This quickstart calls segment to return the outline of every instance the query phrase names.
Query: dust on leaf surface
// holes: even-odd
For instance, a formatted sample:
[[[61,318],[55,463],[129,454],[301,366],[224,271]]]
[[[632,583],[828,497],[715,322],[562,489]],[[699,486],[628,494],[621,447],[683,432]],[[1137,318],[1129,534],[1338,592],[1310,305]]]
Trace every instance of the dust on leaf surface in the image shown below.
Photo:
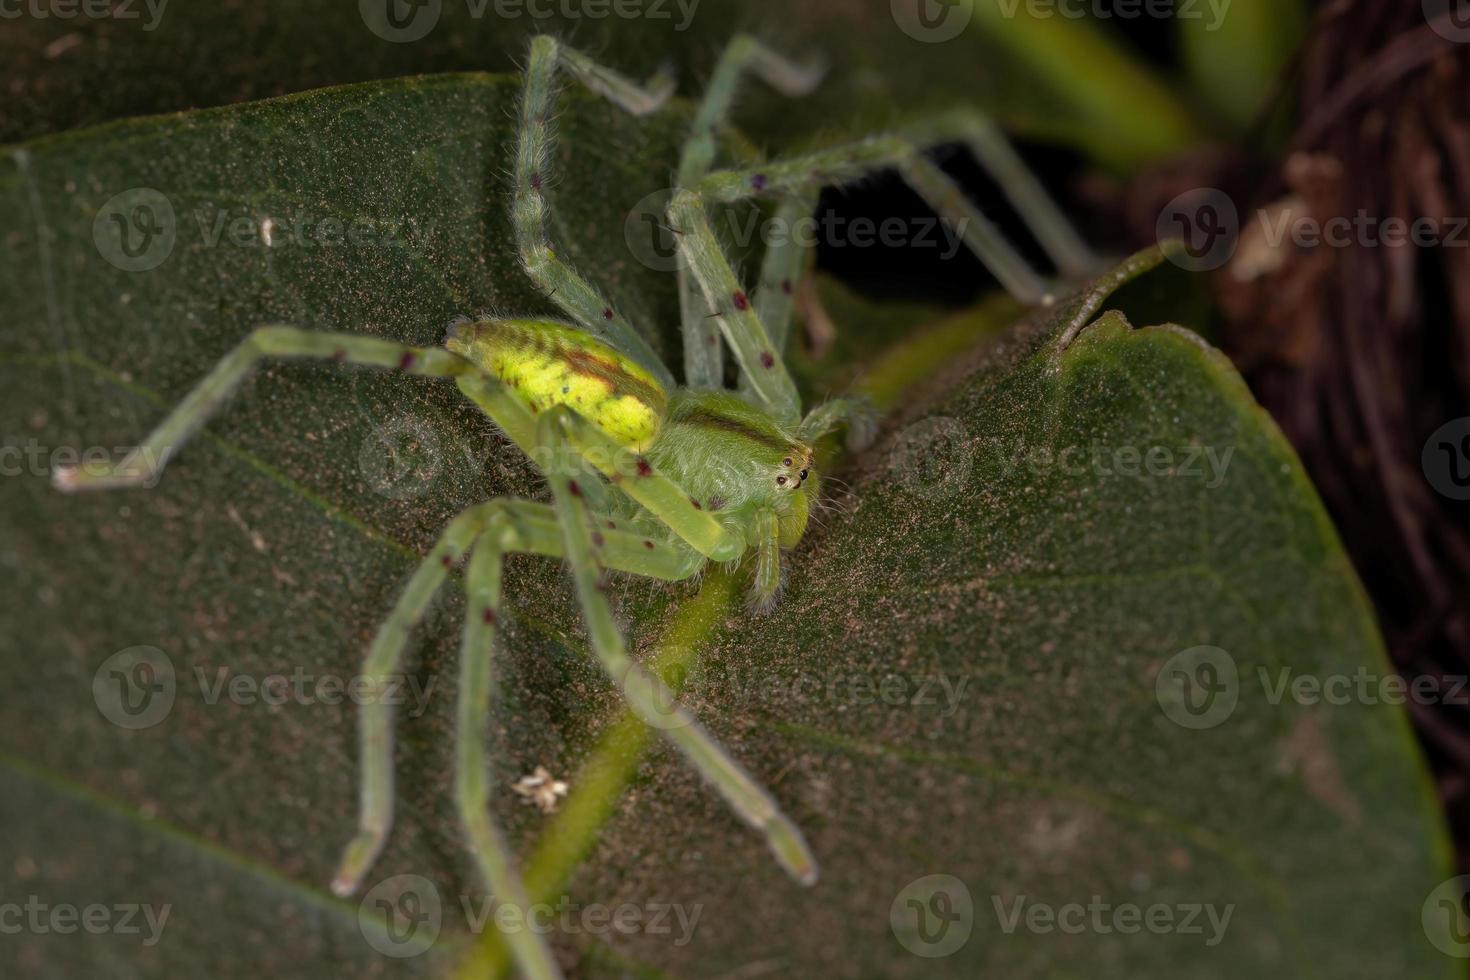
[[[1448,975],[1409,914],[1445,872],[1441,837],[1400,712],[1384,705],[1313,709],[1268,701],[1257,666],[1317,673],[1387,670],[1366,606],[1318,503],[1285,445],[1223,360],[1174,327],[1134,331],[1106,316],[1059,351],[1067,308],[1018,327],[849,473],[856,491],[790,559],[788,589],[774,616],[753,619],[734,605],[686,686],[692,705],[808,830],[825,878],[808,892],[783,879],[760,844],[657,742],[562,896],[581,905],[673,903],[700,916],[691,935],[576,930],[555,940],[577,973],[717,976],[756,964],[782,975],[1153,975],[1186,961],[1199,977]],[[41,461],[0,483],[0,610],[9,636],[0,756],[1,867],[50,903],[148,903],[173,909],[162,940],[27,933],[0,947],[8,965],[88,974],[127,966],[150,975],[446,975],[482,944],[470,925],[483,906],[451,802],[454,674],[461,596],[448,588],[413,649],[400,721],[398,823],[372,880],[423,874],[444,897],[442,934],[422,956],[385,958],[364,937],[383,924],[324,889],[356,817],[355,721],[351,700],[323,703],[320,678],[351,678],[374,630],[437,531],[461,507],[500,493],[537,493],[538,478],[446,384],[306,363],[264,369],[149,491],[66,497],[50,489],[46,471],[62,448],[129,446],[256,323],[282,321],[436,344],[450,316],[486,309],[550,312],[517,269],[504,210],[514,79],[449,76],[366,85],[192,115],[131,122],[34,142],[0,163],[0,282],[8,323],[0,350],[4,440]],[[498,817],[523,855],[547,826],[507,786],[539,764],[559,776],[576,772],[621,702],[584,655],[574,603],[555,564],[518,558],[492,740]],[[639,325],[677,322],[673,282],[630,256],[622,220],[636,201],[665,184],[688,116],[636,120],[579,96],[565,110],[555,238]],[[1226,937],[1001,931],[995,909],[1027,901],[1232,905]],[[974,898],[974,935],[949,958],[922,960],[900,946],[888,918],[900,888],[930,872],[960,877]],[[1154,675],[1174,653],[1201,644],[1226,649],[1240,668],[1239,706],[1215,729],[1183,730],[1164,716]],[[169,713],[155,726],[127,731],[102,716],[92,682],[111,655],[144,645],[165,655],[177,686]],[[175,239],[153,269],[131,273],[103,258],[95,216],[128,188],[149,188],[171,202]],[[1095,446],[1233,449],[1221,478],[1131,475],[1031,462],[1032,449]],[[654,589],[629,581],[617,593],[636,647],[652,643],[697,586]],[[250,243],[296,214],[308,239]],[[328,218],[375,233],[313,242]],[[887,674],[906,684],[901,704],[883,694]]]

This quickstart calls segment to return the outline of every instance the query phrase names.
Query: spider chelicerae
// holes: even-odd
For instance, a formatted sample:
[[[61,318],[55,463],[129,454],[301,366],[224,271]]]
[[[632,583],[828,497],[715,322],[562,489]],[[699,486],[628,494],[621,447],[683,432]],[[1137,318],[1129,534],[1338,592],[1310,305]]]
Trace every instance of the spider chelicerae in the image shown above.
[[[673,94],[672,80],[658,75],[642,86],[548,36],[533,38],[525,71],[514,166],[513,224],[524,272],[566,313],[570,323],[536,318],[468,318],[450,326],[443,348],[419,348],[357,334],[318,332],[278,325],[259,327],[217,365],[146,439],[116,466],[58,470],[54,482],[66,491],[152,484],[175,451],[218,410],[262,358],[318,358],[452,380],[545,473],[552,503],[503,497],[475,505],[450,521],[378,630],[362,670],[368,684],[386,685],[399,668],[408,636],[455,565],[468,556],[457,727],[456,792],[458,808],[485,883],[500,902],[526,908],[527,898],[504,840],[491,819],[484,745],[504,556],[519,552],[563,558],[570,567],[593,652],[637,713],[667,736],[745,822],[763,833],[781,865],[800,883],[815,883],[818,866],[800,831],[762,787],[674,699],[661,680],[630,657],[604,592],[607,569],[673,582],[694,576],[709,562],[737,562],[753,555],[752,605],[769,608],[780,589],[782,553],[802,539],[820,486],[811,448],[824,435],[845,424],[851,442],[869,435],[868,415],[858,399],[834,398],[805,413],[782,356],[809,244],[788,235],[768,246],[756,289],[749,295],[714,234],[709,211],[756,197],[774,200],[774,220],[789,225],[814,213],[821,189],[892,167],[952,226],[1012,294],[1027,305],[1049,302],[1048,287],[924,151],[939,144],[962,143],[988,168],[1066,278],[1079,278],[1096,268],[1091,252],[992,123],[968,109],[945,113],[904,128],[745,169],[715,170],[717,138],[743,75],[753,74],[786,96],[800,96],[818,85],[823,69],[782,58],[751,36],[735,37],[717,62],[683,150],[667,215],[678,245],[684,382],[681,387],[637,330],[554,250],[547,233],[558,75],[561,71],[632,114],[653,113]],[[338,895],[354,894],[382,850],[393,820],[393,717],[390,699],[365,697],[360,712],[360,822],[331,886]],[[545,939],[532,929],[506,935],[523,973],[540,979],[560,975]],[[723,389],[725,347],[739,367],[740,390]]]

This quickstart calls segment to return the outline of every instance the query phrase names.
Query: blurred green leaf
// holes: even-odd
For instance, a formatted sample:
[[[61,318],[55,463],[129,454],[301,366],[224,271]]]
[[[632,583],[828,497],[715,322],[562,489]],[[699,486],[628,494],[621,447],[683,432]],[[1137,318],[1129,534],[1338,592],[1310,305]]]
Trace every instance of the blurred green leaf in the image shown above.
[[[139,0],[132,16],[107,19],[24,17],[8,21],[0,37],[0,81],[10,102],[0,117],[0,143],[129,116],[222,105],[346,83],[425,73],[517,70],[531,33],[551,31],[635,75],[672,63],[688,92],[697,91],[726,41],[739,30],[753,31],[791,54],[817,54],[831,65],[828,82],[812,97],[792,103],[751,86],[741,100],[740,123],[754,138],[778,147],[810,140],[815,132],[849,133],[958,103],[979,107],[1030,136],[1074,145],[1121,170],[1182,148],[1203,132],[1171,87],[1085,22],[1033,15],[1028,4],[1009,0],[913,0],[794,4],[781,0],[747,0],[739,4],[678,0],[483,0],[365,0],[361,3],[264,0],[165,5],[156,20]],[[386,19],[391,8],[405,27],[396,29]]]
[[[1285,71],[1306,34],[1310,14],[1304,0],[1231,0],[1217,3],[1198,5],[1196,17],[1176,17],[1175,23],[1185,67],[1200,99],[1223,118],[1233,135],[1243,134],[1261,115],[1270,99],[1286,81]]]

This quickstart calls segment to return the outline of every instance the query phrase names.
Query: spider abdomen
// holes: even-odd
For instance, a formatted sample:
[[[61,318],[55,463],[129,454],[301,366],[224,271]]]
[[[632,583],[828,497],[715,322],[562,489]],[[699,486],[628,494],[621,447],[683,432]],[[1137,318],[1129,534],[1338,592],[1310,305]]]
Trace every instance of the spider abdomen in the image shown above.
[[[567,405],[622,445],[643,450],[652,444],[660,431],[667,404],[667,392],[652,375],[630,359],[580,329],[551,321],[520,319],[489,319],[451,325],[444,346],[484,368],[508,386],[536,413],[558,405]]]

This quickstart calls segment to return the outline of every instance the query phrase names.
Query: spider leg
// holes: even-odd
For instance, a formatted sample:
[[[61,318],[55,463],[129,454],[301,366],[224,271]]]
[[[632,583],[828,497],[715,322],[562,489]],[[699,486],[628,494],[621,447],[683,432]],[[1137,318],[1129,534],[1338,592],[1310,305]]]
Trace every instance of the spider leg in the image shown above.
[[[492,675],[504,556],[516,552],[561,556],[563,549],[561,532],[551,506],[507,499],[484,505],[481,511],[491,514],[476,538],[466,577],[467,608],[460,659],[460,677],[456,740],[456,802],[483,879],[497,902],[527,910],[529,902],[509,847],[490,813],[489,766],[485,746],[493,679]],[[627,532],[608,530],[598,532],[611,567],[666,580],[685,579],[704,565],[702,557],[676,542],[655,542]],[[506,940],[524,975],[535,980],[560,977],[560,972],[544,939],[532,929],[507,930]]]
[[[555,154],[554,110],[557,97],[556,77],[558,66],[593,91],[634,115],[642,115],[658,109],[673,92],[672,79],[659,75],[643,87],[544,34],[532,39],[523,90],[515,164],[512,214],[521,262],[528,276],[579,325],[639,362],[667,387],[673,387],[672,375],[649,344],[593,285],[554,252],[547,229],[548,207],[544,192],[550,182]]]
[[[776,228],[785,229],[788,233],[777,236],[766,246],[754,299],[756,316],[766,327],[773,349],[779,352],[785,351],[796,298],[796,290],[804,275],[812,250],[810,242],[804,243],[793,231],[802,220],[811,218],[817,209],[818,193],[813,191],[790,195],[779,202],[773,216]]]
[[[496,522],[477,537],[466,575],[467,610],[461,643],[456,730],[456,763],[455,794],[459,813],[484,882],[499,903],[512,906],[524,915],[530,904],[506,839],[490,813],[489,766],[484,747],[493,687],[494,625],[501,598],[501,576],[507,532]],[[562,974],[545,939],[530,929],[514,929],[506,931],[506,941],[523,974],[532,980],[559,980]]]
[[[794,198],[784,216],[803,213],[821,189],[892,167],[950,224],[1010,292],[1022,302],[1032,306],[1050,300],[1049,287],[942,170],[924,156],[925,148],[949,142],[964,142],[991,171],[1065,275],[1083,275],[1096,269],[1097,262],[1055,203],[1025,167],[996,127],[979,114],[957,109],[901,130],[745,169],[714,172],[675,194],[669,206],[670,222],[681,231],[677,245],[704,294],[754,396],[780,417],[795,421],[799,408],[793,383],[780,360],[776,338],[786,339],[790,303],[767,303],[767,316],[782,316],[782,323],[762,318],[760,305],[751,303],[713,232],[705,209],[765,195]],[[762,292],[770,292],[770,283],[787,281],[801,268],[800,244],[767,259],[771,267],[762,271]]]
[[[1102,263],[1031,170],[1016,152],[1010,141],[991,119],[973,109],[959,108],[919,123],[910,134],[924,146],[954,141],[963,143],[995,180],[1008,200],[1020,214],[1064,277],[1071,280],[1083,279],[1097,274]]]
[[[819,63],[798,64],[776,53],[750,35],[740,34],[731,39],[716,65],[692,124],[690,135],[684,146],[676,179],[676,187],[691,187],[709,172],[716,154],[718,128],[727,118],[743,74],[750,73],[784,95],[795,98],[809,93],[818,85],[826,70]],[[717,330],[710,322],[711,308],[687,270],[681,266],[678,271],[684,356],[685,383],[692,387],[720,388],[723,382],[723,358]]]
[[[556,556],[563,554],[556,517],[549,505],[503,497],[471,507],[450,522],[431,551],[425,556],[377,634],[362,667],[362,676],[375,685],[384,685],[399,671],[407,638],[448,576],[449,571],[477,538],[493,531],[492,545],[496,560],[508,550]],[[359,717],[361,766],[359,832],[346,849],[331,888],[341,896],[354,893],[381,851],[393,821],[393,708],[384,698],[365,698]],[[679,542],[655,542],[629,532],[609,530],[601,533],[612,545],[610,568],[674,581],[690,576],[702,566],[704,559]],[[498,603],[498,571],[493,594]],[[482,607],[494,610],[495,602]]]
[[[392,824],[394,804],[393,746],[393,706],[383,698],[364,697],[358,714],[360,762],[358,832],[345,850],[331,886],[334,893],[343,897],[355,892],[381,852]],[[447,525],[433,549],[422,560],[388,617],[379,627],[362,667],[362,677],[374,686],[384,684],[399,670],[407,638],[448,576],[450,567],[463,555],[491,514],[490,504],[480,504],[466,510]]]
[[[555,415],[558,440],[542,439],[543,447],[565,443],[591,467],[605,476],[621,491],[658,519],[680,539],[706,558],[716,561],[731,561],[744,553],[745,543],[743,536],[719,523],[677,484],[657,471],[641,455],[629,460],[629,451],[574,411],[564,408],[554,408],[542,414],[539,425],[545,426],[547,415]],[[586,500],[586,487],[578,483],[579,494]],[[569,467],[556,467],[560,475],[567,476]]]
[[[598,545],[588,525],[588,512],[576,481],[563,472],[550,475],[555,508],[560,522],[566,556],[578,592],[592,648],[609,677],[619,684],[631,707],[651,726],[659,728],[746,823],[763,832],[771,849],[787,872],[805,885],[816,882],[816,863],[799,829],[781,810],[769,794],[675,700],[663,681],[629,657],[602,588],[602,566],[610,560],[606,545]],[[538,430],[547,442],[575,439],[575,412],[559,406],[541,415]]]
[[[101,467],[57,469],[52,480],[59,489],[70,491],[153,485],[171,457],[222,406],[262,359],[315,358],[394,370],[429,377],[478,378],[481,383],[496,384],[495,380],[469,361],[441,348],[422,348],[356,334],[312,331],[286,326],[263,326],[254,330],[213,368],[154,430],[118,464]],[[529,431],[529,425],[523,422],[518,428]]]
[[[755,515],[751,544],[756,553],[755,569],[751,591],[752,605],[756,611],[767,612],[773,607],[781,586],[782,571],[779,538],[779,525],[777,515],[771,509],[763,509]]]
[[[811,445],[839,427],[846,425],[848,446],[855,450],[865,448],[876,434],[877,418],[873,404],[865,397],[845,396],[831,399],[816,406],[807,414],[798,427],[798,438]]]

